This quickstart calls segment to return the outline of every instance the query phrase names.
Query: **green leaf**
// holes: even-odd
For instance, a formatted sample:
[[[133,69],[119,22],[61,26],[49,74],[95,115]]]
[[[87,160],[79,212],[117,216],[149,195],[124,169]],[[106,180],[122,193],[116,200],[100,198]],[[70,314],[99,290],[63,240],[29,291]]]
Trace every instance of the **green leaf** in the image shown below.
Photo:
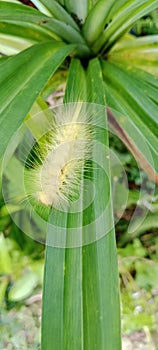
[[[123,234],[120,240],[120,244],[123,246],[132,241],[136,238],[138,238],[146,232],[151,230],[154,229],[156,230],[158,227],[158,212],[156,211],[154,212],[149,212],[146,216],[140,226],[140,223],[139,218],[135,218],[130,225],[130,234],[128,231]]]
[[[10,161],[10,167],[5,169],[5,176],[8,182],[7,190],[11,197],[12,197],[13,193],[14,193],[13,188],[17,188],[16,189],[18,193],[20,193],[22,199],[23,197],[23,187],[21,183],[20,179],[23,173],[23,165],[14,155]],[[21,203],[21,208],[19,203],[7,203],[7,207],[4,206],[1,210],[1,215],[2,217],[6,215],[7,213],[7,208],[10,214],[11,214],[22,209],[22,205]],[[19,137],[15,146],[14,144],[15,150],[17,147],[17,145],[20,141],[20,137]],[[12,149],[13,151],[13,146]]]
[[[5,34],[1,34],[0,51],[2,54],[7,55],[12,55],[17,53],[25,49],[33,44],[34,42],[30,40],[24,38],[20,38],[15,36]]]
[[[139,115],[140,119],[146,123],[146,119],[148,119],[147,125],[150,122],[150,127],[153,133],[158,136],[158,130],[156,129],[158,121],[157,118],[157,107],[154,102],[151,101],[146,93],[141,89],[139,80],[127,72],[113,64],[103,61],[102,63],[105,79],[105,81],[110,82],[115,89],[119,88],[120,95],[124,96],[125,100],[129,103],[133,104],[133,108],[135,112]]]
[[[46,248],[45,272],[44,283],[42,325],[42,350],[52,350],[52,343],[57,350],[65,350],[71,348],[78,350],[83,349],[88,350],[95,349],[106,350],[121,349],[120,330],[120,311],[116,249],[114,229],[105,236],[105,237],[86,246],[75,248],[57,248],[48,246]],[[109,181],[105,179],[104,172],[95,166],[88,173],[92,180],[99,190],[99,194],[96,198],[91,206],[89,211],[83,210],[82,215],[73,216],[70,207],[70,212],[64,215],[57,217],[57,223],[61,225],[61,219],[66,231],[67,244],[71,238],[69,234],[69,228],[78,223],[82,229],[83,243],[85,238],[84,224],[85,226],[88,218],[94,220],[95,238],[99,229],[95,220],[105,203],[109,203]],[[97,110],[97,103],[104,106],[105,102],[105,97],[101,71],[101,68],[97,59],[90,62],[88,69],[88,74],[87,81],[89,102],[95,102],[94,108]],[[85,77],[85,72],[78,60],[73,60],[70,66],[70,72],[68,78],[66,92],[66,102],[74,100],[78,97],[80,90],[80,84],[83,84]],[[106,129],[99,128],[97,135],[97,140],[108,146],[108,137]],[[106,228],[108,219],[113,224],[112,210],[110,206],[110,211],[102,219],[102,225]],[[83,209],[85,201],[90,194],[83,190],[81,194]],[[107,174],[109,174],[109,160],[104,156],[102,160],[106,167]],[[102,114],[102,123],[106,126],[106,108]],[[74,71],[77,72],[75,76],[77,80],[70,91],[71,80],[74,79]],[[50,228],[47,239],[47,243],[51,242],[52,233]]]
[[[131,65],[132,66],[127,65],[129,66],[124,65],[124,69],[126,70],[127,68],[127,71],[132,73],[133,75],[134,76],[135,76],[142,81],[142,80],[146,83],[152,87],[157,88],[158,88],[158,80],[156,76],[152,74],[145,71],[144,70]]]
[[[157,154],[156,156],[157,151],[156,144],[157,140],[146,125],[140,121],[138,115],[134,113],[132,109],[123,99],[118,96],[116,91],[109,86],[105,86],[107,97],[107,101],[109,106],[107,110],[108,110],[108,117],[109,123],[112,128],[116,134],[122,141],[133,155],[138,162],[140,166],[147,174],[150,180],[158,184],[158,177],[155,169]],[[147,136],[147,132],[152,140],[153,146],[148,143],[148,139],[144,136],[144,132]],[[139,124],[139,128],[137,127],[137,123]]]
[[[108,55],[108,60],[117,64],[129,70],[133,69],[137,67],[142,70],[143,69],[151,74],[157,75],[151,79],[156,83],[158,75],[158,64],[157,66],[158,58],[158,35],[149,35],[151,36],[140,37],[142,38],[129,39],[131,40],[126,39],[122,40],[115,45]],[[145,73],[143,78],[145,80]]]
[[[120,135],[125,141],[134,155],[139,162],[141,161],[141,165],[145,171],[149,171],[149,176],[157,182],[157,178],[150,170],[150,166],[154,172],[158,173],[157,161],[158,151],[158,142],[157,138],[158,134],[157,123],[157,105],[150,98],[146,92],[142,89],[143,83],[141,85],[139,80],[128,73],[121,68],[119,68],[115,65],[104,61],[102,64],[104,77],[107,87],[106,91],[107,93],[109,106],[113,109],[113,113],[122,131]]]
[[[2,155],[11,137],[20,125],[29,111],[32,105],[44,87],[46,83],[60,65],[65,58],[72,50],[73,46],[67,46],[62,43],[55,43],[50,41],[48,42],[36,45],[9,59],[0,65],[0,74],[1,78],[0,89],[1,90],[0,103],[1,108],[0,113],[0,136],[1,142],[0,151],[0,155]]]
[[[27,6],[19,5],[6,2],[0,4],[0,10],[1,14],[0,19],[0,32],[7,34],[18,36],[37,41],[45,39],[52,39],[63,40],[69,43],[74,43],[79,45],[76,46],[77,52],[81,57],[84,52],[84,55],[89,55],[90,51],[86,43],[79,30],[72,27],[66,19],[64,22],[60,20],[46,16],[38,11]],[[14,11],[14,19],[12,14]]]
[[[127,1],[113,14],[112,12],[112,15],[109,21],[109,23],[102,36],[96,40],[96,42],[93,47],[94,52],[97,52],[102,49],[103,52],[107,52],[115,43],[119,39],[124,35],[137,20],[147,14],[158,7],[158,0],[140,0],[139,2],[135,0],[131,0],[133,1]]]
[[[86,84],[85,73],[82,67],[81,63],[79,59],[73,59],[71,62],[71,64],[69,70],[67,82],[65,94],[64,101],[68,103],[73,102],[85,101],[86,99]],[[82,86],[82,89],[79,87]]]
[[[12,270],[11,265],[11,259],[8,251],[7,242],[3,235],[4,234],[0,234],[0,274],[10,274]]]
[[[140,72],[142,70],[135,68],[133,70],[131,66],[125,66],[124,64],[124,70],[127,74],[127,77],[130,77],[133,81],[140,89],[141,90],[156,104],[158,104],[157,93],[158,95],[158,79],[154,76],[150,74],[149,74],[145,71]],[[123,66],[122,67],[123,69]]]
[[[59,40],[59,36],[53,33],[52,29],[49,28],[49,24],[52,19],[48,17],[36,10],[30,7],[19,4],[0,1],[0,32],[8,35],[12,35],[23,38],[30,39],[36,42],[42,40],[55,39]],[[14,17],[12,16],[14,12]]]
[[[89,10],[95,5],[98,0],[88,0],[88,6]]]
[[[38,283],[38,277],[35,272],[30,271],[26,273],[14,283],[13,287],[10,289],[8,297],[10,301],[20,301],[30,296],[34,289],[37,285]]]
[[[121,257],[127,257],[128,260],[128,257],[138,257],[138,259],[143,258],[146,256],[147,252],[146,248],[144,248],[141,242],[138,238],[135,238],[132,243],[132,244],[130,243],[128,244],[123,248],[118,249],[118,252]],[[134,261],[130,262],[133,263],[133,262]]]
[[[8,58],[7,56],[0,56],[0,65],[9,59]]]
[[[52,14],[50,10],[49,11],[49,6],[45,6],[48,4],[45,4],[45,1],[35,0],[30,1],[33,3],[31,4],[34,4],[39,11],[47,16],[53,17],[52,16]]]
[[[81,283],[82,279],[82,248],[57,248],[49,246],[49,240],[51,241],[52,234],[51,229],[48,233],[46,252],[44,280],[43,300],[42,323],[42,350],[52,350],[52,342],[57,350],[65,350],[71,347],[77,350],[81,349],[82,343],[82,287]],[[80,92],[80,84],[85,85],[84,71],[78,59],[74,59],[71,61],[66,89],[65,102],[76,100]],[[71,225],[71,219],[67,217],[70,214],[66,213],[57,217],[57,225],[63,224],[68,233],[68,224]],[[49,220],[54,220],[51,216]]]
[[[105,237],[88,246],[83,247],[82,264],[83,262],[83,310],[84,338],[84,345],[85,349],[106,349],[110,350],[115,349],[121,349],[120,328],[120,317],[119,294],[118,279],[117,262],[115,238],[115,233],[113,228]],[[88,68],[88,85],[90,93],[90,101],[96,103],[96,110],[97,108],[97,104],[105,105],[105,97],[100,64],[97,59],[90,61]],[[99,169],[94,165],[92,178],[96,189],[102,194],[100,198],[94,200],[91,216],[98,217],[99,208],[101,208],[103,203],[107,203],[112,197],[109,192],[109,184],[106,182]],[[103,143],[108,148],[108,137],[107,126],[106,109],[104,114],[102,112],[103,124],[106,129],[98,128],[97,133],[97,139]],[[110,202],[109,210],[103,216],[101,225],[105,228],[108,219],[112,224],[113,220],[112,205]],[[108,157],[108,150],[107,153],[107,157],[97,153],[98,158],[103,157],[102,162],[109,179],[110,177],[110,173]],[[97,232],[99,229],[97,222],[93,221]]]
[[[58,94],[58,90],[60,94],[60,89],[65,87],[65,83],[67,76],[68,73],[67,70],[61,69],[63,68],[59,69],[48,82],[44,88],[44,90],[42,92],[42,96],[45,100],[46,99],[50,96],[51,99],[52,92],[53,93]],[[61,94],[62,96],[62,91]]]
[[[8,282],[8,277],[5,276],[1,277],[0,278],[0,308],[3,301],[7,288],[8,284],[9,280]]]
[[[152,260],[150,265],[150,262],[146,261],[146,263],[143,261],[139,261],[139,260],[135,262],[135,264],[137,273],[136,276],[136,282],[139,287],[139,288],[144,289],[155,288],[156,284],[157,286],[158,274],[158,264],[156,263],[152,263]]]
[[[81,1],[75,0],[65,0],[64,3],[64,4],[69,12],[72,14],[76,15],[79,21],[84,22],[85,19],[87,15],[88,7],[88,0],[79,0]]]
[[[10,225],[11,221],[11,219],[9,215],[7,215],[1,218],[0,219],[0,230],[1,232],[5,230]]]
[[[75,29],[79,30],[79,28],[75,21],[74,21],[72,17],[57,1],[51,0],[41,0],[43,1],[37,0],[32,0],[32,4],[33,2],[39,10],[47,15],[51,16],[55,18],[68,24]]]
[[[63,7],[64,5],[64,0],[55,0],[62,5]]]
[[[115,1],[115,2],[110,12],[110,14],[111,18],[116,15],[119,10],[125,5],[126,6],[127,4],[128,6],[127,1],[123,0],[119,0]]]
[[[98,0],[92,8],[87,17],[83,27],[83,33],[87,41],[91,44],[98,38],[103,31],[106,24],[107,18],[108,15],[112,7],[115,2],[115,0],[109,0],[111,1],[103,0]]]

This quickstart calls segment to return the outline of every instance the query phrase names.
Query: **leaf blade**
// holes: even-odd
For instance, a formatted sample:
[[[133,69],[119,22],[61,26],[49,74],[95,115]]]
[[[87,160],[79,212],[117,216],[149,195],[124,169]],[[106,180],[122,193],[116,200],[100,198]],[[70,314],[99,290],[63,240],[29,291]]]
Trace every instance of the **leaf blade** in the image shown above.
[[[0,2],[0,10],[1,14],[0,19],[0,31],[1,33],[13,35],[22,37],[36,41],[46,40],[50,39],[61,40],[61,39],[68,43],[77,43],[76,47],[78,54],[82,55],[82,52],[88,55],[90,54],[90,50],[87,45],[86,42],[82,36],[78,26],[71,26],[71,21],[68,19],[62,20],[64,16],[57,16],[61,18],[61,19],[58,19],[47,16],[35,9],[20,4],[16,4],[5,2]],[[11,15],[14,11],[14,17]]]
[[[108,60],[117,64],[123,67],[124,65],[128,69],[132,68],[136,67],[142,70],[144,69],[146,71],[150,74],[156,75],[155,76],[155,84],[158,76],[158,69],[157,65],[158,57],[158,35],[149,35],[151,36],[147,36],[130,40],[126,39],[122,40],[115,45],[108,55]]]
[[[83,33],[88,43],[92,44],[99,36],[102,33],[105,26],[108,15],[115,1],[116,0],[111,0],[107,2],[108,1],[102,0],[97,1],[89,13],[83,26]]]
[[[5,62],[1,64],[0,69],[1,79],[0,88],[2,92],[0,97],[1,107],[0,115],[1,115],[0,121],[1,129],[1,141],[0,154],[2,155],[6,147],[9,140],[14,132],[18,128],[34,102],[48,80],[65,58],[72,50],[74,46],[67,46],[62,43],[52,43],[50,40],[49,42],[38,44],[9,59]],[[11,122],[14,116],[14,123]],[[25,70],[24,72],[23,65],[25,65]],[[14,78],[16,74],[16,81]],[[29,75],[27,74],[29,69]],[[32,92],[30,96],[30,91]]]
[[[112,108],[112,114],[118,125],[115,125],[115,120],[112,120],[112,126],[118,135],[126,145],[138,161],[151,180],[157,182],[158,180],[157,172],[158,174],[157,159],[158,153],[157,128],[155,128],[156,122],[156,118],[154,118],[154,125],[152,118],[154,113],[157,109],[157,105],[152,102],[143,91],[140,82],[134,79],[132,75],[132,81],[126,71],[126,83],[123,77],[125,77],[125,72],[119,71],[119,68],[115,66],[113,71],[113,65],[104,63],[102,65],[104,74],[104,78],[106,86],[106,92],[110,109]],[[119,78],[119,82],[115,84],[115,74]],[[139,102],[137,98],[139,94],[139,90],[142,98]],[[146,104],[150,104],[150,108],[146,108]],[[136,103],[134,98],[136,98],[138,105]],[[154,110],[151,108],[154,104]],[[134,88],[137,84],[137,89]],[[135,89],[136,94],[133,93]],[[106,71],[104,69],[106,65]]]
[[[112,228],[102,239],[98,240],[91,245],[83,247],[83,288],[84,332],[84,343],[85,349],[92,349],[95,343],[95,348],[103,350],[107,348],[108,350],[117,349],[121,349],[120,328],[120,317],[119,294],[118,280],[117,263],[114,228]],[[95,199],[94,201],[93,210],[91,215],[97,218],[101,207],[101,202],[110,203],[109,207],[102,219],[101,227],[106,227],[108,215],[111,224],[113,221],[112,206],[111,201],[109,185],[102,176],[98,168],[94,164],[93,173],[93,180],[96,190],[103,194],[100,198],[100,202]],[[91,92],[90,97],[91,102],[96,102],[96,109],[98,104],[105,105],[105,96],[102,78],[101,68],[98,60],[95,59],[89,62],[87,84]],[[106,109],[105,113],[102,111],[103,124],[105,129],[99,129],[97,132],[97,140],[106,145],[107,159],[105,155],[97,154],[98,158],[102,157],[102,163],[109,178],[110,178],[108,155],[108,139],[107,126]],[[94,220],[94,224],[96,227],[96,232],[100,229]]]
[[[84,22],[85,19],[87,14],[88,8],[88,0],[79,0],[81,1],[75,0],[65,0],[64,3],[69,12],[75,14],[78,18],[79,21]]]
[[[158,0],[140,0],[139,3],[135,0],[131,0],[133,1],[126,1],[120,9],[113,14],[108,26],[105,30],[101,37],[97,40],[96,41],[93,47],[94,52],[98,52],[98,51],[102,50],[102,52],[106,52],[128,31],[137,20],[147,14],[158,7]]]
[[[18,37],[21,37],[33,40],[38,41],[45,39],[46,40],[54,38],[59,40],[59,37],[51,32],[47,25],[47,19],[48,21],[51,19],[35,9],[34,9],[19,3],[11,3],[3,1],[0,4],[0,14],[1,12],[0,21],[0,32],[6,34],[14,35]],[[14,13],[14,18],[13,15],[13,11]]]
[[[57,349],[69,350],[70,346],[77,350],[86,349],[90,350],[93,348],[103,350],[107,348],[110,350],[116,349],[120,350],[120,319],[119,298],[115,240],[113,231],[108,234],[102,239],[86,246],[75,248],[66,248],[60,249],[47,246],[47,258],[45,267],[46,279],[45,281],[44,302],[43,306],[47,311],[43,313],[43,335],[42,350],[52,350],[52,342]],[[95,103],[101,104],[104,111],[103,115],[103,123],[106,123],[105,96],[104,92],[101,88],[101,69],[97,60],[92,62],[88,70],[88,74],[87,85],[91,92],[92,102],[95,95]],[[86,75],[82,71],[82,67],[76,59],[72,61],[68,81],[66,102],[71,101],[76,99],[80,93],[80,85]],[[79,223],[79,229],[82,229],[84,244],[84,225],[87,221],[86,210],[82,210],[81,215],[73,216],[71,212],[64,218],[66,231],[69,235],[69,229]],[[98,207],[99,199],[90,213],[92,220],[98,213]],[[70,91],[71,82],[74,70],[76,74],[77,81],[75,87]],[[81,195],[83,203],[80,209],[84,209],[84,196],[88,195],[84,188],[84,183]],[[101,133],[102,140],[108,145],[108,138],[105,129],[105,133]],[[104,176],[98,191],[103,191],[103,183],[105,179]],[[95,70],[96,77],[96,81],[90,78]],[[98,177],[96,177],[97,184],[98,186]],[[106,195],[106,200],[110,198]],[[108,278],[108,284],[105,283]],[[98,93],[98,85],[100,88]],[[52,293],[54,297],[52,300]]]
[[[49,245],[49,236],[51,241],[52,231],[48,232],[48,238],[46,250],[46,255],[43,300],[42,327],[42,350],[52,350],[52,341],[56,349],[61,349],[68,350],[70,346],[75,349],[78,350],[82,349],[82,279],[82,248],[78,247],[68,248],[56,248]],[[84,79],[85,79],[83,67],[78,59],[73,59],[70,65],[65,96],[65,103],[76,101],[80,93],[80,83],[85,84]],[[57,218],[57,225],[63,223],[67,237],[69,234],[69,227],[73,223],[75,224],[74,219],[69,212]],[[78,216],[75,220],[82,220],[82,217]],[[53,219],[50,215],[50,221]],[[54,297],[52,298],[52,293]]]
[[[79,28],[76,23],[73,19],[71,15],[65,10],[63,6],[59,5],[61,4],[56,1],[52,0],[41,0],[43,1],[36,0],[32,0],[32,1],[42,13],[42,7],[44,4],[44,8],[46,12],[47,12],[48,11],[50,16],[52,16],[57,19],[66,23],[70,25],[75,29],[79,30]]]

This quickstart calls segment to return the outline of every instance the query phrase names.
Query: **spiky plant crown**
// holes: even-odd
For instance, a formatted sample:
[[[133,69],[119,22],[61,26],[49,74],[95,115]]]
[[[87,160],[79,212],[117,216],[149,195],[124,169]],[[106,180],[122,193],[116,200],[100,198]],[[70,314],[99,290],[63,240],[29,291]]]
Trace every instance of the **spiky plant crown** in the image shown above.
[[[137,39],[129,34],[129,30],[139,18],[156,8],[158,4],[158,0],[148,1],[142,0],[138,2],[134,0],[126,1],[103,0],[93,1],[46,1],[32,0],[35,10],[20,3],[12,3],[5,1],[0,2],[0,30],[3,36],[8,35],[8,39],[12,46],[13,52],[23,50],[27,45],[31,47],[8,61],[9,77],[17,76],[18,88],[10,87],[9,79],[5,79],[4,69],[1,70],[2,80],[5,84],[4,91],[9,91],[9,101],[13,101],[13,113],[4,102],[4,116],[3,121],[7,122],[15,112],[14,107],[18,105],[17,121],[14,125],[19,125],[47,81],[48,83],[43,96],[48,96],[53,85],[49,79],[69,54],[69,59],[63,64],[64,72],[69,66],[69,62],[73,62],[72,57],[80,57],[76,59],[76,70],[71,72],[68,85],[72,85],[73,97],[76,102],[76,92],[83,90],[82,99],[86,101],[90,94],[87,76],[87,72],[92,58],[97,56],[100,67],[100,74],[97,78],[102,80],[107,103],[111,107],[119,111],[125,118],[118,117],[109,119],[125,143],[141,163],[145,170],[149,169],[148,171],[150,178],[155,178],[153,171],[153,166],[147,156],[142,156],[143,150],[139,144],[139,126],[147,143],[150,136],[149,148],[155,167],[157,158],[157,108],[157,83],[152,74],[148,74],[144,71],[157,74],[157,46],[158,40],[157,36]],[[40,149],[40,165],[36,165],[36,169],[30,170],[29,175],[34,177],[38,190],[29,192],[30,197],[34,192],[34,199],[48,206],[52,206],[53,198],[57,205],[57,199],[51,197],[49,191],[51,180],[44,181],[43,176],[46,180],[46,168],[50,173],[50,163],[56,168],[56,172],[52,173],[52,178],[57,180],[54,185],[54,193],[58,193],[59,197],[65,198],[70,195],[67,184],[68,174],[70,167],[69,158],[75,143],[77,139],[70,140],[72,136],[68,126],[61,127],[57,124],[47,137]],[[12,128],[3,139],[3,147],[4,149],[12,133],[16,126],[12,125]],[[129,130],[126,115],[130,118],[134,126],[132,134]],[[61,151],[62,147],[65,163],[56,154],[57,149]],[[25,76],[24,82],[22,77],[25,71],[26,66],[31,77]],[[79,127],[74,122],[73,133],[80,132]],[[20,90],[24,93],[26,104],[20,99]],[[2,134],[7,129],[7,125],[2,124]],[[13,72],[10,71],[9,63],[13,61]],[[7,52],[6,46],[2,46],[2,54]],[[98,86],[98,96],[95,92],[94,101],[99,96],[99,81]],[[34,180],[30,178],[29,182],[34,188]],[[81,86],[77,86],[75,82],[81,80]],[[2,97],[2,105],[5,100],[5,93]],[[32,92],[32,78],[35,86]],[[14,21],[11,15],[14,10]],[[58,167],[57,158],[61,164]],[[81,134],[87,133],[82,129]],[[78,155],[74,151],[74,158]],[[73,161],[75,175],[75,162]],[[18,100],[22,101],[19,106]],[[93,85],[93,76],[91,80]],[[33,45],[40,42],[41,44]]]

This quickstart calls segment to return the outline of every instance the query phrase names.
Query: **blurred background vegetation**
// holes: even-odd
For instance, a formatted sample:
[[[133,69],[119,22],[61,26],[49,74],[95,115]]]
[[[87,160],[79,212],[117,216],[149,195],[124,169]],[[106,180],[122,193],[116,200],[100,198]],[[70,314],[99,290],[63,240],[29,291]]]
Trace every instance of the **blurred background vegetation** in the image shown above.
[[[113,195],[116,225],[116,234],[121,294],[122,321],[123,349],[144,349],[152,350],[157,349],[158,326],[158,187],[153,184],[139,167],[133,157],[117,137],[110,132],[110,146],[117,156],[126,172],[128,184],[121,179],[120,168],[112,170]],[[6,350],[19,349],[40,349],[40,338],[41,296],[45,246],[34,241],[17,228],[8,213],[0,189],[0,309],[0,349]],[[137,22],[131,31],[132,35],[140,36],[158,33],[158,11],[155,11]],[[63,92],[63,72],[57,72],[51,85],[54,89],[54,93],[48,98],[48,102],[52,104],[62,98]],[[137,207],[137,213],[131,224],[132,234],[128,233],[128,225]],[[138,218],[145,217],[141,225],[137,225]],[[44,96],[48,95],[49,87],[43,92]],[[19,216],[22,221],[23,213],[19,210]],[[124,198],[127,198],[127,203],[124,209]],[[17,174],[12,174],[15,180]],[[10,182],[9,175],[6,181]]]

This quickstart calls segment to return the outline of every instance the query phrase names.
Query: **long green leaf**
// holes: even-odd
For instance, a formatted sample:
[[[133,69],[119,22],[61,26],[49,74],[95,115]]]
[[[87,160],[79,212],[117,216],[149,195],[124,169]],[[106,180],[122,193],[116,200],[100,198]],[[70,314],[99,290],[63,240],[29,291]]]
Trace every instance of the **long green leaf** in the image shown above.
[[[64,304],[63,306],[64,284],[65,256],[65,249],[54,248],[54,249],[50,246],[46,246],[45,267],[44,275],[43,294],[42,320],[42,331],[41,350],[52,350],[52,344],[58,350],[64,350],[63,343],[63,335],[64,331],[63,322],[63,312]]]
[[[140,84],[138,79],[134,78],[129,74],[121,68],[116,66],[115,64],[110,63],[106,61],[102,61],[102,65],[105,79],[105,81],[109,82],[117,89],[119,94],[124,97],[127,102],[130,103],[134,110],[138,115],[140,119],[146,124],[148,124],[152,132],[158,137],[158,131],[157,126],[158,122],[157,115],[157,107],[155,103],[151,101],[146,92],[145,92],[140,88]]]
[[[64,314],[63,321],[65,331],[64,334],[64,338],[63,349],[69,349],[70,346],[76,350],[84,348],[83,339],[84,334],[83,323],[83,311],[82,288],[82,247],[65,249],[65,271],[66,271],[64,279]],[[80,62],[77,58],[71,61],[66,88],[64,102],[78,102],[86,100],[86,83],[85,72]],[[78,226],[82,227],[82,214],[75,217],[68,213],[67,220],[67,235],[69,235],[69,228],[74,224],[78,224]],[[83,197],[85,193],[81,193],[81,197]],[[82,202],[80,205],[82,206]],[[69,239],[67,236],[67,240]]]
[[[158,63],[157,65],[158,59],[158,35],[152,35],[143,37],[139,38],[136,38],[132,40],[124,39],[117,43],[109,53],[108,55],[108,59],[113,62],[123,66],[126,66],[128,70],[129,69],[133,67],[138,67],[147,71],[158,77]],[[155,76],[155,80],[157,79]]]
[[[158,104],[158,79],[154,76],[146,72],[136,68],[133,69],[132,66],[126,65],[123,66],[125,67],[121,66],[127,74],[127,77],[130,77],[140,90],[144,92],[155,104]]]
[[[30,40],[22,38],[17,37],[10,35],[1,34],[0,50],[1,54],[8,55],[12,55],[17,53],[25,49],[33,44],[34,42]]]
[[[0,87],[1,92],[0,99],[0,151],[0,155],[2,155],[12,135],[20,125],[23,120],[30,109],[32,105],[50,77],[52,76],[55,71],[60,65],[65,58],[72,50],[74,46],[67,46],[62,43],[55,43],[50,41],[48,42],[36,45],[9,59],[0,65],[0,74],[1,78]]]
[[[42,333],[42,350],[52,350],[52,345],[58,350],[67,350],[71,349],[80,350],[88,350],[95,349],[106,350],[121,349],[120,332],[120,312],[119,301],[118,278],[116,256],[116,249],[114,232],[113,230],[103,238],[89,245],[77,248],[55,248],[47,246],[46,251],[45,274],[43,300]],[[109,202],[109,182],[105,178],[103,171],[95,166],[89,170],[89,175],[97,188],[102,195],[97,196],[89,211],[83,210],[82,215],[73,216],[70,212],[57,219],[65,225],[68,240],[69,234],[69,228],[78,223],[82,226],[82,237],[84,243],[85,233],[84,226],[89,218],[94,219],[95,239],[100,228],[95,221],[104,205]],[[102,104],[102,121],[105,128],[99,128],[97,134],[97,140],[108,146],[108,138],[106,128],[106,111],[104,108],[105,98],[100,66],[98,60],[94,60],[89,63],[87,81],[89,101],[97,103],[93,107],[97,109],[98,104]],[[74,59],[71,64],[67,85],[66,98],[66,102],[74,100],[80,96],[80,85],[85,86],[85,73],[79,61]],[[113,225],[112,210],[102,218],[102,225],[106,228],[108,219]],[[109,171],[109,159],[103,156],[102,160],[106,167],[107,174]],[[81,195],[83,204],[89,194],[83,188]],[[71,88],[71,83],[74,79],[74,70],[76,73],[76,83]],[[48,232],[48,244],[51,239],[52,231]]]
[[[86,91],[86,86],[85,73],[83,69],[82,70],[81,62],[77,59],[73,59],[69,69],[69,73],[67,82],[64,100],[66,103],[75,102],[85,101]],[[82,87],[79,86],[83,85],[82,86]],[[80,84],[79,82],[80,80]]]
[[[64,0],[57,0],[57,2],[61,4],[63,7],[64,5]]]
[[[105,237],[88,246],[83,247],[83,311],[84,333],[84,350],[97,349],[106,350],[121,349],[120,328],[120,317],[119,294],[118,280],[117,263],[116,250],[115,233],[113,228]],[[88,85],[90,92],[90,101],[105,106],[105,98],[100,65],[97,59],[92,60],[90,63],[88,69]],[[110,194],[109,193],[109,185],[105,180],[99,168],[94,165],[92,178],[96,188],[102,195],[98,201],[94,200],[92,213],[91,214],[94,218],[98,217],[98,213],[103,204],[108,202]],[[108,139],[106,113],[106,110],[104,114],[102,111],[103,124],[105,128],[98,128],[97,133],[97,140],[102,142],[108,148]],[[105,228],[108,218],[110,222],[113,222],[112,204],[109,209],[102,219],[101,225]],[[102,159],[107,174],[110,179],[109,163],[108,155],[97,154],[98,158]],[[97,234],[99,228],[97,223],[94,223]],[[97,109],[97,104],[95,108]]]
[[[141,167],[145,170],[153,181],[157,181],[158,179],[154,172],[158,172],[157,161],[158,151],[157,130],[157,121],[156,117],[157,105],[149,98],[152,97],[153,101],[155,97],[148,96],[148,90],[144,85],[144,81],[140,82],[140,79],[137,79],[128,73],[113,65],[106,62],[102,63],[105,82],[106,82],[106,91],[108,99],[108,105],[113,109],[113,113],[118,123],[118,127],[115,123],[115,119],[112,123],[114,127],[116,126],[116,131],[139,162]],[[114,81],[117,76],[118,82]],[[150,92],[152,95],[152,85]],[[149,84],[147,84],[147,85],[149,89]],[[155,95],[155,88],[154,93]]]
[[[132,75],[138,77],[136,78],[141,80],[139,81],[143,81],[145,82],[152,87],[156,88],[157,90],[158,88],[158,80],[157,76],[154,75],[145,71],[144,70],[131,65],[125,65],[124,63],[124,70],[128,70],[127,71],[132,73]]]
[[[44,13],[45,10],[45,14],[48,15],[48,14],[53,17],[68,24],[74,28],[75,29],[79,30],[79,28],[75,21],[73,19],[71,15],[57,2],[53,0],[41,0],[43,1],[37,0],[32,0],[32,1],[40,11]]]
[[[51,39],[53,38],[58,40],[62,39],[68,43],[77,43],[76,50],[81,57],[83,53],[85,55],[90,55],[90,50],[80,32],[72,27],[67,21],[62,21],[55,18],[51,18],[43,14],[38,11],[27,6],[5,2],[0,4],[0,14],[1,12],[0,21],[0,32],[7,34],[19,36],[38,41],[44,39]],[[15,13],[13,18],[12,13]]]
[[[88,0],[88,9],[91,10],[94,5],[95,5],[97,1],[100,1],[98,0]]]
[[[78,350],[82,349],[83,344],[82,315],[82,248],[55,248],[49,245],[49,238],[51,241],[52,231],[48,232],[46,252],[44,282],[43,301],[42,324],[42,345],[41,350],[52,350],[52,343],[56,350],[67,350],[72,347],[74,349]],[[75,59],[71,62],[68,79],[65,98],[65,102],[69,102],[76,101],[80,93],[80,84],[85,85],[84,71],[79,60]],[[71,226],[72,221],[67,212],[57,219],[57,225],[61,226],[61,221],[65,227],[67,235],[69,234],[68,226]],[[78,216],[77,221],[80,220],[80,224],[82,227],[82,216]]]
[[[112,7],[115,2],[115,0],[106,1],[104,0],[99,0],[92,8],[87,17],[83,27],[83,32],[85,37],[88,42],[88,43],[92,44],[100,35],[102,33],[106,23],[107,17]]]
[[[114,15],[115,16],[122,7],[127,5],[127,1],[123,0],[119,0],[115,1],[115,2],[110,12],[110,16],[112,19]],[[129,1],[128,2],[129,4]]]
[[[81,1],[75,0],[65,0],[64,3],[68,11],[73,14],[76,15],[79,21],[84,22],[85,19],[87,15],[88,7],[88,0],[79,0]]]
[[[153,50],[153,53],[158,50],[158,35],[154,34],[156,35],[147,35],[143,37],[137,37],[137,38],[131,35],[129,35],[130,39],[126,39],[126,38],[118,42],[115,46],[111,51],[110,54],[115,54],[119,53],[120,55],[128,50],[130,53],[130,54],[138,52],[145,52],[147,53],[151,51],[149,50]]]
[[[158,0],[140,0],[139,2],[135,0],[129,0],[131,1],[126,1],[124,5],[110,18],[109,23],[102,36],[96,40],[95,45],[94,43],[93,49],[96,53],[97,52],[102,49],[104,51],[102,52],[107,52],[114,44],[118,39],[122,37],[137,20],[143,16],[147,14],[156,8],[157,8],[158,4]]]
[[[133,81],[140,89],[142,91],[153,101],[157,104],[158,102],[157,96],[158,92],[158,77],[150,73],[158,69],[156,62],[158,61],[158,36],[153,36],[156,38],[151,38],[149,37],[132,40],[124,41],[127,43],[127,47],[125,50],[125,44],[123,39],[123,43],[119,43],[117,49],[112,50],[112,51],[108,56],[108,60],[123,69],[126,73],[128,78],[129,76]],[[148,69],[149,67],[150,74],[144,70],[136,67],[140,64],[141,68],[144,68],[143,62],[146,61],[146,64],[149,64]],[[151,56],[152,62],[150,59]]]
[[[105,86],[107,96],[108,106],[108,120],[110,125],[116,134],[122,141],[133,155],[142,169],[145,171],[151,181],[158,183],[158,176],[155,169],[156,162],[157,156],[157,151],[155,147],[148,144],[148,140],[144,134],[144,128],[147,135],[148,132],[148,137],[151,137],[151,140],[155,139],[149,128],[148,128],[141,122],[139,122],[138,117],[132,110],[131,106],[130,106],[122,99],[118,97],[117,92],[109,86]],[[139,123],[139,128],[137,127]]]
[[[20,4],[6,2],[1,1],[0,4],[0,32],[6,34],[14,35],[18,37],[22,37],[36,41],[40,41],[40,40],[52,38],[59,39],[59,38],[55,33],[54,35],[52,31],[49,27],[50,18],[36,10],[27,6]],[[14,17],[13,15],[14,12]]]

